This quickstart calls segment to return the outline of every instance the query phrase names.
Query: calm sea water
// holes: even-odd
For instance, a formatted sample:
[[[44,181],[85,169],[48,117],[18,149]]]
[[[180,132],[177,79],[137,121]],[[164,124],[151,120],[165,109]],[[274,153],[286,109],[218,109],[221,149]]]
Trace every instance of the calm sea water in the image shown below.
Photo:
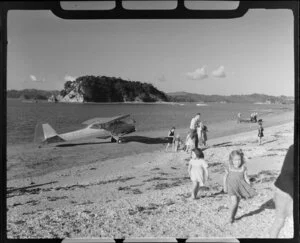
[[[49,103],[45,102],[35,103],[25,103],[16,99],[7,99],[7,144],[22,144],[32,142],[34,137],[34,131],[35,127],[38,122],[47,122],[59,133],[71,131],[83,127],[82,122],[95,117],[110,117],[122,114],[131,114],[137,123],[136,126],[138,131],[145,131],[169,129],[171,126],[180,127],[188,127],[190,120],[197,112],[201,112],[202,120],[208,124],[215,123],[233,119],[238,112],[242,112],[242,117],[248,118],[251,112],[255,111],[261,114],[286,110],[293,110],[293,105],[284,105],[274,104],[270,105],[248,104],[225,104],[213,103],[206,106],[197,106],[196,103],[186,103],[182,106],[178,105],[164,104],[79,104]]]

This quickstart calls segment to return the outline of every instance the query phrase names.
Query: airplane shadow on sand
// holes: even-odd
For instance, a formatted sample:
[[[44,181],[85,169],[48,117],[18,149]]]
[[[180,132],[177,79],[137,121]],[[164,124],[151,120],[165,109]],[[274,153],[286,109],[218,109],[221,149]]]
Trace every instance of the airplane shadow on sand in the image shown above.
[[[142,136],[127,136],[121,138],[122,142],[120,143],[136,142],[148,144],[164,144],[168,143],[168,138],[166,137],[162,137],[154,138]],[[102,142],[93,142],[79,143],[75,143],[59,144],[54,147],[66,147],[81,146],[86,145],[109,144],[114,142],[108,141],[104,141]]]
[[[79,146],[88,145],[107,144],[112,143],[109,141],[105,141],[103,142],[93,142],[79,143],[75,143],[61,144],[54,146],[57,147],[68,147]]]
[[[269,200],[262,204],[259,208],[255,210],[245,214],[235,219],[237,220],[241,220],[242,218],[252,216],[260,213],[266,209],[275,209],[275,205],[273,199],[269,199]]]
[[[168,143],[168,138],[166,137],[159,137],[155,138],[142,136],[125,136],[127,137],[122,137],[122,143],[135,142],[143,143],[148,144],[163,144]]]

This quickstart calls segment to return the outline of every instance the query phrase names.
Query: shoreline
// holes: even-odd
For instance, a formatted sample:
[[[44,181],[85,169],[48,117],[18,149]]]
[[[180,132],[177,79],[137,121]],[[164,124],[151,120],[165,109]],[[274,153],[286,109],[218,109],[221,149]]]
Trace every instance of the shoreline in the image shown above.
[[[272,203],[273,191],[273,184],[280,171],[286,151],[293,141],[293,122],[271,127],[265,131],[265,137],[261,146],[257,145],[256,136],[251,131],[228,136],[211,139],[210,147],[203,152],[208,163],[210,176],[206,189],[200,191],[200,200],[190,200],[191,183],[187,171],[187,160],[189,155],[182,151],[177,153],[160,150],[152,152],[147,151],[122,157],[112,158],[102,161],[98,159],[92,163],[57,171],[38,177],[12,180],[8,181],[7,217],[8,221],[8,238],[22,237],[27,238],[45,237],[74,238],[107,237],[115,238],[142,237],[174,237],[178,238],[199,237],[268,238],[267,232],[273,219],[275,211]],[[252,199],[241,201],[236,222],[232,225],[225,224],[229,211],[228,199],[227,195],[219,193],[221,189],[224,170],[223,166],[231,150],[242,148],[246,157],[249,176],[254,179],[253,187],[259,194]],[[281,233],[279,238],[291,238],[293,234],[293,223],[290,217]],[[80,159],[77,153],[72,159]]]
[[[51,103],[72,104],[100,104],[106,105],[106,104],[110,105],[117,104],[117,105],[124,104],[142,104],[140,105],[149,104],[158,104],[177,105],[194,104],[197,106],[206,106],[210,104],[245,104],[266,105],[271,105],[269,106],[276,105],[291,105],[295,103],[274,103],[254,102],[234,102],[214,101],[207,102],[197,101],[188,102],[186,101],[159,101],[153,102],[133,101],[113,102],[89,102],[85,101],[81,102],[74,101],[70,102],[64,101],[59,101],[55,102],[53,101],[49,101],[46,99],[36,99],[38,100],[31,99],[11,98],[7,98],[7,100],[20,100],[21,102],[30,103]]]
[[[151,132],[138,132],[122,137],[129,141],[120,144],[110,143],[109,139],[104,140],[95,138],[80,140],[66,143],[56,144],[50,144],[45,146],[39,147],[33,143],[29,144],[7,145],[7,180],[22,178],[39,176],[73,167],[79,167],[86,164],[91,164],[98,160],[102,163],[110,159],[122,158],[126,156],[138,155],[144,153],[149,153],[159,151],[164,151],[166,145],[163,141],[167,134],[167,130],[164,129]],[[238,124],[234,121],[227,121],[208,125],[208,146],[216,139],[221,139],[228,136],[235,136],[241,133],[247,132],[256,136],[257,124]],[[284,124],[291,121],[291,117],[287,115],[283,118],[282,114],[275,116],[271,116],[268,122],[264,123],[265,132],[270,127]],[[180,128],[175,131],[180,134],[184,142],[187,131],[187,128]]]

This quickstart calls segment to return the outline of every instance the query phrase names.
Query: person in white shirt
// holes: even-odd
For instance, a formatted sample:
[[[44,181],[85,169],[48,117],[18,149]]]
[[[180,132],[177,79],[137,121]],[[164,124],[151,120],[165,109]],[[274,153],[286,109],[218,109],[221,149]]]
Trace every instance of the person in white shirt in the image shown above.
[[[195,135],[195,148],[198,148],[199,138],[198,140],[197,127],[199,126],[201,114],[199,113],[198,112],[194,118],[192,118],[190,125],[190,129],[191,137],[194,137]]]

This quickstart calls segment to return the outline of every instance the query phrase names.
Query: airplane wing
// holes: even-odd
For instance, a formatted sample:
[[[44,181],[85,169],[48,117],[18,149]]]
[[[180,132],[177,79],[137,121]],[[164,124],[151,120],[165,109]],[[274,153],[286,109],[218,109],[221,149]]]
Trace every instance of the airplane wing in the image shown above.
[[[99,124],[108,124],[122,119],[126,118],[130,116],[130,114],[126,114],[128,115],[122,115],[114,117],[108,118],[93,118],[83,122],[82,124],[86,125]]]

